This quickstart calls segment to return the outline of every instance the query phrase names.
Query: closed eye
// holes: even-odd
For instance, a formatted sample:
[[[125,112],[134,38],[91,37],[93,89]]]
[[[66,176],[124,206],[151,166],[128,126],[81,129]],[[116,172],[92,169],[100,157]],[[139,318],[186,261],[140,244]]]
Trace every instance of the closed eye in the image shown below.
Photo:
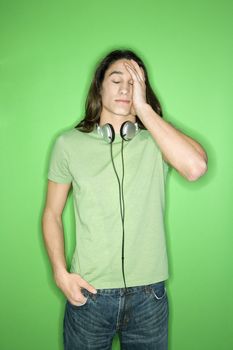
[[[116,84],[121,83],[118,81],[111,81]],[[131,85],[133,85],[133,83],[128,83]]]

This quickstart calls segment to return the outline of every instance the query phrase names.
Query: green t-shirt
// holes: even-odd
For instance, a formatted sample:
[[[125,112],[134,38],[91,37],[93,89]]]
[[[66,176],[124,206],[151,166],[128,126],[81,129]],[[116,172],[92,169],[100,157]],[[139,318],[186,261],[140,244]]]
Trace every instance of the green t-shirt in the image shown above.
[[[96,129],[89,133],[84,133],[74,128],[59,135],[56,140],[51,155],[48,175],[48,179],[58,183],[72,183],[76,230],[76,247],[72,258],[71,271],[79,274],[96,288],[119,288],[124,287],[124,283],[122,271],[122,221],[120,211],[119,184],[111,160],[110,145],[98,134]],[[124,165],[124,184],[123,186],[125,211],[124,228],[124,273],[127,287],[151,284],[168,279],[168,269],[164,222],[165,196],[165,185],[167,172],[170,167],[163,160],[161,151],[148,130],[140,129],[132,141],[124,141],[123,147]],[[112,145],[113,159],[121,183],[122,177],[121,137],[118,133]]]

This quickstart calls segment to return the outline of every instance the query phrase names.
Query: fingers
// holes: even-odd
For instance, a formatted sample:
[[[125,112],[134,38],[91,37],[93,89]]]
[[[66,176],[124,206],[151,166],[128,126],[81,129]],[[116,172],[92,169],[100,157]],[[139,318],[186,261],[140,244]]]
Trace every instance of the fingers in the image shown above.
[[[80,306],[84,305],[87,301],[87,298],[81,293],[80,292],[80,296],[74,299],[75,298],[68,298],[69,302],[74,305],[76,306]]]
[[[130,60],[135,68],[135,69],[137,73],[140,78],[141,81],[145,81],[145,76],[143,68],[139,66],[137,62],[132,59]]]
[[[95,288],[85,280],[81,278],[81,280],[79,284],[80,284],[80,286],[84,288],[90,292],[96,294],[97,292]]]
[[[64,293],[66,297],[72,305],[80,306],[86,303],[87,299],[81,292],[81,288],[80,287],[77,283],[73,281],[74,282],[70,284],[66,291],[64,291]]]
[[[136,73],[135,69],[133,69],[132,65],[127,62],[127,64],[125,61],[124,65],[125,63],[126,68],[129,72],[134,81],[140,80],[140,78],[139,78],[137,73]]]
[[[87,299],[81,292],[81,288],[83,288],[87,290],[92,293],[96,294],[97,292],[95,288],[80,276],[76,276],[78,277],[78,285],[74,286],[77,288],[75,292],[75,297],[71,298],[70,299],[69,301],[73,304],[77,306],[81,306],[85,304],[87,300]]]
[[[79,306],[83,305],[86,303],[87,299],[81,292],[82,287],[83,288],[87,290],[92,293],[93,293],[97,292],[94,287],[85,280],[78,274],[74,273],[68,273],[64,275],[63,276],[59,283],[59,287],[62,291],[71,304]]]
[[[130,62],[125,62],[125,65],[130,74],[133,75],[134,80],[137,80],[141,82],[145,82],[145,74],[143,68],[139,66],[137,62],[131,59]]]

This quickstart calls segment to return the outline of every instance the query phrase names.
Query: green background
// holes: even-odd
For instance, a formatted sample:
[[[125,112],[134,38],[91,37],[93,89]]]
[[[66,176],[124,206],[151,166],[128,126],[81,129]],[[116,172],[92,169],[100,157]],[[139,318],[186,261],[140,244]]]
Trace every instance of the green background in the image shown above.
[[[64,306],[64,298],[53,282],[50,266],[43,244],[41,232],[41,219],[46,193],[48,163],[51,147],[57,135],[74,126],[83,115],[85,99],[96,61],[112,49],[127,48],[135,50],[146,64],[152,85],[160,100],[164,111],[164,118],[201,143],[208,153],[209,161],[208,173],[196,182],[188,182],[173,169],[168,177],[167,187],[166,228],[170,275],[167,285],[170,305],[169,334],[169,350],[233,350],[232,326],[233,322],[233,301],[232,208],[231,201],[233,193],[232,140],[232,60],[232,14],[233,6],[231,1],[180,1],[121,1],[13,1],[1,0],[0,23],[1,29],[0,56],[1,68],[1,129],[0,141],[1,163],[1,196],[0,221],[1,231],[0,346],[0,350],[62,350],[62,325]],[[64,211],[64,223],[67,258],[70,263],[74,240],[74,220],[71,194]],[[115,336],[113,349],[119,349],[119,339]]]

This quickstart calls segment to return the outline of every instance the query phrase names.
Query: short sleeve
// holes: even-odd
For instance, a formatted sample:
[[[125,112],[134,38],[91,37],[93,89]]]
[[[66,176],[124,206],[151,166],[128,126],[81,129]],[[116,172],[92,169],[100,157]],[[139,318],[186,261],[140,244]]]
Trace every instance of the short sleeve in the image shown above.
[[[60,135],[56,140],[51,153],[49,165],[48,175],[48,179],[58,183],[71,183],[72,181],[72,176],[69,169],[69,158],[68,153],[65,147],[64,141],[62,135]]]

